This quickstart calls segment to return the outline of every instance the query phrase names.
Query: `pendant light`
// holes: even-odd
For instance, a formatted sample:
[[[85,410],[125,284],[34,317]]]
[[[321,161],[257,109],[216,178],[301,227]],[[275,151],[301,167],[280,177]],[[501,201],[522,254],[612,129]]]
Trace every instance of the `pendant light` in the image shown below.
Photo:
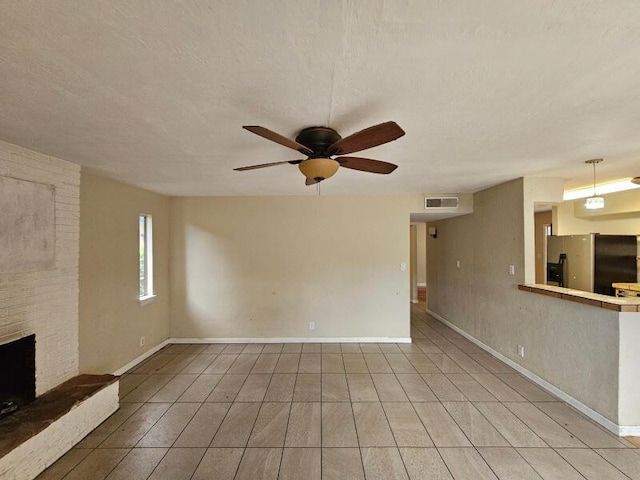
[[[588,160],[584,163],[591,164],[593,167],[593,196],[587,198],[585,204],[584,203],[585,208],[590,210],[603,209],[605,205],[604,198],[596,195],[596,165],[602,162],[604,160],[600,158],[601,159],[594,159]]]

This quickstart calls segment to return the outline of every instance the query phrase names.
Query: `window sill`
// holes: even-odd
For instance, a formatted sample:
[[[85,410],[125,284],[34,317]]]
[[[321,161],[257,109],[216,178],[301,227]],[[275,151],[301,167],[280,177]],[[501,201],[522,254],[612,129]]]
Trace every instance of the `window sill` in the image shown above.
[[[156,295],[148,295],[150,296],[140,297],[139,297],[138,301],[140,306],[142,306],[151,303],[155,301]]]

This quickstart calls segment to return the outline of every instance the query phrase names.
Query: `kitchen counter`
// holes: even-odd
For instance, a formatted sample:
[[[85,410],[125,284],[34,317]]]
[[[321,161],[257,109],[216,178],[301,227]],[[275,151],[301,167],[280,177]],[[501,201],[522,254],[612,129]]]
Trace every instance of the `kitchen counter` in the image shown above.
[[[613,283],[612,286],[616,291],[616,296],[619,297],[619,296],[624,298],[631,297],[631,298],[640,296],[640,283]],[[622,293],[622,295],[618,294]]]
[[[521,290],[553,297],[593,306],[621,312],[640,312],[640,297],[615,297],[567,288],[541,284],[533,284],[529,285],[520,285],[517,287]],[[629,284],[633,286],[639,284]]]

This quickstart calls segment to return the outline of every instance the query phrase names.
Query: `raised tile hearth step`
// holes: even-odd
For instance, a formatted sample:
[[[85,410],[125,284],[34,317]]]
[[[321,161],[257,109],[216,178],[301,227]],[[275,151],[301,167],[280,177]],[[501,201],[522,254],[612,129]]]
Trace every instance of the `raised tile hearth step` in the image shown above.
[[[33,402],[0,420],[0,477],[11,472],[14,476],[8,478],[33,478],[41,471],[53,462],[117,409],[118,377],[111,375],[92,375],[84,374],[72,378],[39,397]],[[45,455],[34,455],[33,451],[42,451],[36,447],[43,442],[50,445]],[[30,458],[29,464],[24,464],[24,458]]]

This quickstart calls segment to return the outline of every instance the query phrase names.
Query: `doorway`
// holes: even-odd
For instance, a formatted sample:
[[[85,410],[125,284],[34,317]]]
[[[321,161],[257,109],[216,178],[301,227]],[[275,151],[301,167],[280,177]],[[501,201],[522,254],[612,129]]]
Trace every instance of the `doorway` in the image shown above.
[[[547,251],[547,238],[551,233],[552,214],[551,210],[543,210],[534,213],[535,243],[535,283],[540,284],[546,284]]]
[[[410,301],[413,303],[419,303],[426,304],[426,292],[427,288],[426,277],[426,231],[427,233],[426,223],[415,222],[410,224]]]

